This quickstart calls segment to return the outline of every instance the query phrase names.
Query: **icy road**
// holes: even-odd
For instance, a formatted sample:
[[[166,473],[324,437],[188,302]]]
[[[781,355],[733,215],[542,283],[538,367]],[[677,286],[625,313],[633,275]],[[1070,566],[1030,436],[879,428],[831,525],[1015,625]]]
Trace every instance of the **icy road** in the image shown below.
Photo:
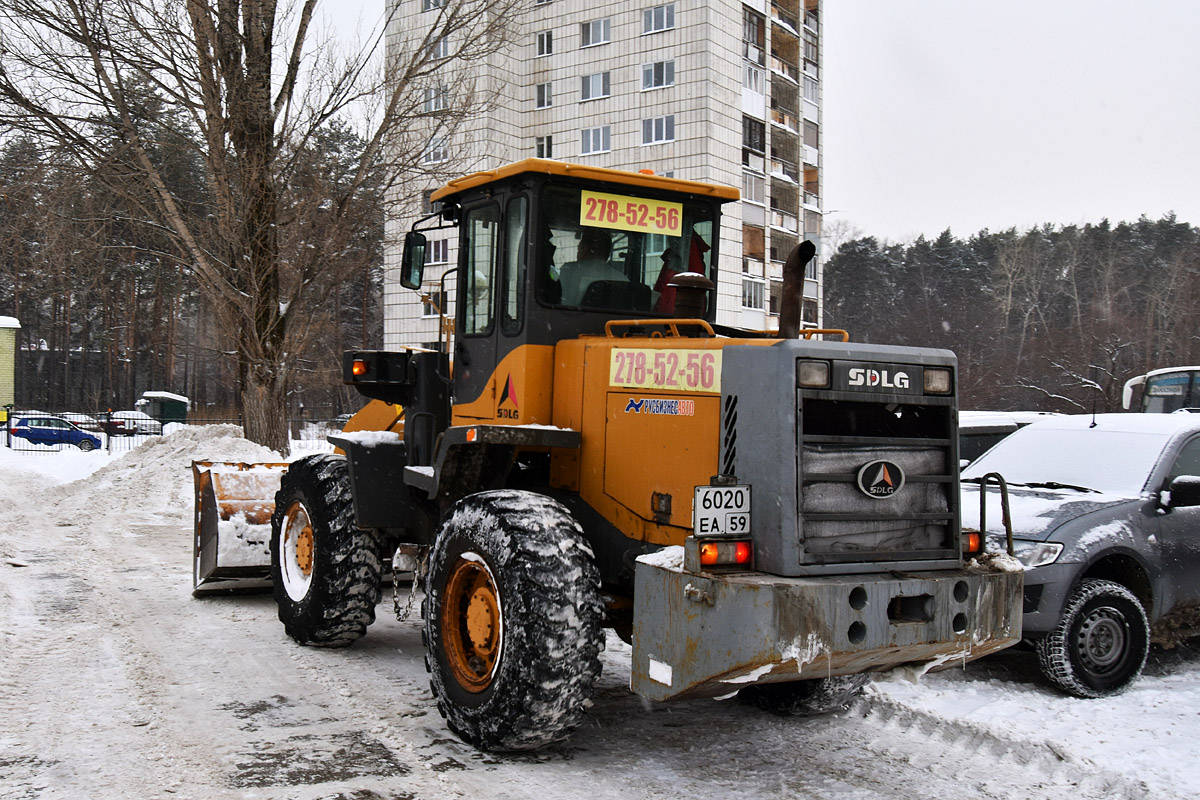
[[[347,650],[304,649],[285,637],[269,596],[191,598],[191,459],[269,460],[275,457],[221,429],[185,429],[113,460],[102,452],[28,455],[0,449],[0,798],[135,798],[385,800],[452,798],[863,798],[1192,798],[1200,794],[1200,653],[1190,648],[1153,652],[1146,676],[1127,694],[1101,702],[1064,698],[1039,682],[1029,656],[1017,653],[911,681],[884,675],[846,713],[818,719],[782,719],[732,701],[652,705],[628,693],[629,650],[611,636],[591,718],[570,741],[542,752],[516,756],[481,755],[456,740],[442,724],[428,692],[417,620],[397,621],[387,595],[368,636]]]

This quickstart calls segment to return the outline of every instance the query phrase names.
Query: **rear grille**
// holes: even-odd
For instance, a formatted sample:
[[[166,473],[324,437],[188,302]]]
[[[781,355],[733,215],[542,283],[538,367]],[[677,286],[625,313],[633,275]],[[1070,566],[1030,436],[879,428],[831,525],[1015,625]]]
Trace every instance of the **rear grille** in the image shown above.
[[[844,402],[805,398],[801,407],[800,462],[802,563],[813,564],[859,561],[905,561],[956,557],[956,474],[951,470],[953,421],[951,407]],[[892,496],[879,498],[866,495],[857,484],[862,467],[879,459],[898,465],[906,477],[903,488]]]

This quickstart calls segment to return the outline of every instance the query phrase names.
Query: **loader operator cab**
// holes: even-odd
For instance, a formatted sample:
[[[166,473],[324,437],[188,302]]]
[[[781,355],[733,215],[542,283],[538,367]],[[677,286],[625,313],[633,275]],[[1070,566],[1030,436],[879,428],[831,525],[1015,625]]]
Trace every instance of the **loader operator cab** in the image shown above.
[[[543,159],[532,159],[452,181],[431,196],[442,205],[439,213],[418,222],[406,238],[401,284],[419,290],[424,283],[425,230],[456,226],[458,230],[454,340],[447,350],[453,365],[454,423],[489,421],[511,424],[550,424],[553,346],[561,340],[590,334],[603,335],[607,321],[615,319],[647,320],[676,318],[677,275],[702,279],[707,291],[692,293],[686,316],[711,321],[715,315],[720,204],[738,198],[736,189],[643,174],[574,165]]]

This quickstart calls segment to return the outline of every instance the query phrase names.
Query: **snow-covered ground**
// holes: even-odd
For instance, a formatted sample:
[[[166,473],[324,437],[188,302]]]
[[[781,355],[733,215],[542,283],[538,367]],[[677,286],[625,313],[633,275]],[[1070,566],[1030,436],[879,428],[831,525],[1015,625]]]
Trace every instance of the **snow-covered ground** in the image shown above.
[[[192,459],[258,461],[278,458],[223,427],[184,429],[116,457],[101,452],[18,453],[0,448],[0,798],[299,798],[305,800],[392,800],[396,798],[676,798],[680,797],[929,798],[1190,798],[1200,796],[1200,649],[1153,650],[1145,677],[1121,697],[1090,701],[1064,697],[1040,682],[1030,654],[1016,651],[912,681],[882,675],[847,712],[818,719],[782,719],[734,702],[647,703],[628,693],[629,649],[611,636],[590,720],[570,741],[540,753],[509,756],[476,753],[448,733],[430,700],[416,620],[397,621],[388,595],[368,636],[345,651],[299,648],[284,636],[269,596],[191,598]]]

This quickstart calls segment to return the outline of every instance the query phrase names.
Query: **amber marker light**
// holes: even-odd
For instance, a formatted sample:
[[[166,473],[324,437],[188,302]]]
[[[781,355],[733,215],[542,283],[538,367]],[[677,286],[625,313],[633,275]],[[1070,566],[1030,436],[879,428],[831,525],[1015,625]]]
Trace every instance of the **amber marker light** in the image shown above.
[[[351,371],[354,376],[359,377],[366,375],[369,369],[368,363],[364,360],[359,359],[355,359],[352,363]]]
[[[717,564],[719,556],[719,548],[717,543],[713,542],[707,542],[700,545],[700,561],[702,565],[709,566]]]
[[[963,546],[965,554],[976,555],[980,553],[982,549],[982,534],[974,531],[969,531],[963,533]]]
[[[466,441],[472,443],[476,441],[478,435],[478,431],[474,428],[469,428],[466,433]]]

